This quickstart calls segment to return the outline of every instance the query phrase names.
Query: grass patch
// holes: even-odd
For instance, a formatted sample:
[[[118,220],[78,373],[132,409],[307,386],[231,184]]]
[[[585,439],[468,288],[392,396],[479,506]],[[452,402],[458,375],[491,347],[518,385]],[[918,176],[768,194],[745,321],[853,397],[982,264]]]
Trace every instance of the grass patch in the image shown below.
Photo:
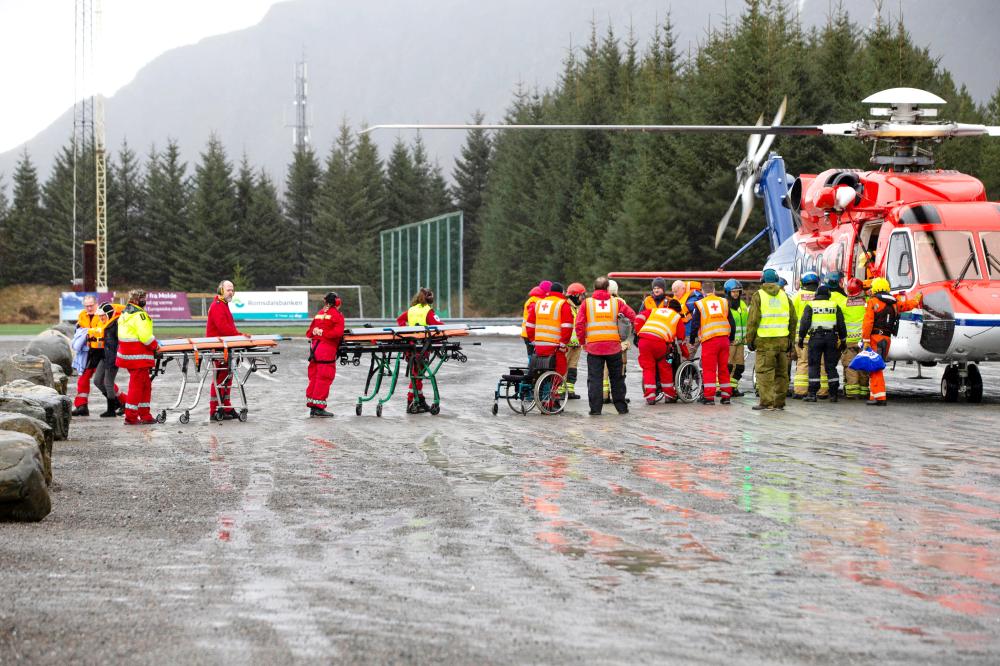
[[[35,335],[51,327],[49,325],[37,324],[0,324],[0,335],[11,335],[22,336]]]

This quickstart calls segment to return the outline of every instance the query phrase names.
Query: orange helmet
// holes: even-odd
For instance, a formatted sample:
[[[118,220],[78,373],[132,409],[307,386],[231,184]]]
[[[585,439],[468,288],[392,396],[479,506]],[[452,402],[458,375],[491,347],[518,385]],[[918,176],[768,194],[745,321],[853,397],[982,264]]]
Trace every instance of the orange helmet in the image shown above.
[[[851,278],[847,281],[846,288],[846,292],[848,296],[857,296],[862,294],[864,290],[864,283],[859,278]]]
[[[574,282],[569,285],[566,290],[566,295],[571,295],[582,294],[586,292],[584,285],[578,282]]]
[[[688,282],[688,287],[692,290],[702,290],[702,285],[701,281],[694,280]]]

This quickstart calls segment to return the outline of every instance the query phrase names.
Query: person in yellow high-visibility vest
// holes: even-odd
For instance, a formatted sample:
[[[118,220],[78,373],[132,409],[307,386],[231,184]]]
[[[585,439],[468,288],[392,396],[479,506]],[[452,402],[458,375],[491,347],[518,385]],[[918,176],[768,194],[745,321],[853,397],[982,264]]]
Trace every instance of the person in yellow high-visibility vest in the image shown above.
[[[845,395],[847,399],[862,399],[868,395],[868,373],[850,368],[850,364],[860,351],[858,344],[861,339],[867,300],[864,293],[864,283],[858,278],[850,278],[847,282],[845,295],[841,295],[837,292],[831,293],[831,297],[843,309],[847,336],[846,342],[847,346],[841,357],[844,374],[844,383]]]
[[[421,287],[411,302],[411,307],[397,317],[397,324],[401,326],[417,326],[442,325],[443,321],[438,317],[433,308],[434,298],[434,293],[431,289]],[[408,374],[411,378],[407,398],[408,403],[407,412],[412,414],[431,411],[422,393],[422,381],[419,377],[426,358],[419,354],[408,355]]]
[[[789,376],[788,370],[789,354],[793,347],[793,340],[796,330],[796,316],[791,300],[779,285],[779,277],[775,269],[765,269],[762,276],[762,288],[752,296],[748,312],[747,333],[747,347],[756,353],[755,366],[760,397],[759,404],[752,407],[755,411],[784,410]]]

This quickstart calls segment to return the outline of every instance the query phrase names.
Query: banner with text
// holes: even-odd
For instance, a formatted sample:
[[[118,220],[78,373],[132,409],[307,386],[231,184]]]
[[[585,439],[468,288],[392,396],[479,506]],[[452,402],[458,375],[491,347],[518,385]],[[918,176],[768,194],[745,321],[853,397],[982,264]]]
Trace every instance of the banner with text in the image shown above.
[[[187,294],[183,292],[161,291],[147,292],[146,301],[146,311],[153,320],[189,320],[191,316]]]
[[[86,296],[91,296],[95,297],[98,304],[112,300],[115,292],[62,292],[60,298],[60,321],[65,321],[76,322],[80,313],[84,308],[82,299]]]
[[[250,320],[305,319],[309,318],[308,305],[308,292],[304,291],[280,292],[237,292],[229,306],[235,320]]]

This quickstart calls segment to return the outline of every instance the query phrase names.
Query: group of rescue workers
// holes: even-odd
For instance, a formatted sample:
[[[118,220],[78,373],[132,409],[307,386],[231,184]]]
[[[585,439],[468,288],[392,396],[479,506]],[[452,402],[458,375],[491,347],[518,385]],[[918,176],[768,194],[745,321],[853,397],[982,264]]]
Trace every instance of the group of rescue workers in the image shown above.
[[[866,284],[856,278],[843,279],[836,271],[827,275],[823,283],[814,271],[803,274],[794,296],[789,296],[775,270],[763,270],[761,288],[746,302],[741,282],[729,279],[718,292],[704,293],[701,282],[676,280],[668,293],[664,278],[653,279],[650,292],[634,310],[618,294],[618,284],[604,276],[596,279],[589,297],[583,284],[543,281],[531,290],[523,308],[521,333],[529,358],[554,357],[554,369],[565,378],[568,399],[577,399],[578,363],[583,348],[587,350],[587,393],[590,415],[601,415],[603,404],[612,404],[621,415],[629,411],[625,380],[628,352],[633,343],[637,346],[644,398],[649,405],[678,401],[674,378],[682,359],[700,357],[702,388],[701,405],[731,404],[731,398],[745,395],[738,387],[745,370],[744,347],[755,353],[755,387],[760,399],[754,410],[782,410],[788,395],[811,403],[826,397],[836,403],[840,394],[838,365],[843,365],[846,398],[869,398],[867,405],[886,405],[884,372],[863,373],[849,367],[860,350],[870,347],[887,360],[891,336],[897,332],[900,313],[920,306],[922,296],[891,295],[888,281],[879,277]],[[150,409],[152,372],[158,347],[143,290],[132,290],[125,305],[98,302],[91,296],[85,297],[73,342],[79,374],[73,414],[86,417],[92,381],[106,398],[107,408],[100,417],[124,416],[126,425],[155,423]],[[330,417],[328,398],[336,373],[337,351],[346,329],[339,296],[331,291],[306,331],[310,346],[306,403],[312,417]],[[223,280],[207,313],[206,337],[246,335],[237,330],[229,305],[234,295],[233,282]],[[232,371],[224,361],[215,361],[209,409],[229,420],[238,417],[230,402]],[[434,291],[422,287],[396,322],[401,326],[443,325],[433,308]],[[420,358],[408,358],[407,413],[429,412],[419,377]],[[115,383],[118,367],[130,372],[127,395]],[[789,361],[797,362],[793,384],[789,390]]]
[[[669,293],[664,278],[653,279],[650,292],[634,310],[618,294],[618,285],[607,277],[598,278],[589,297],[581,282],[568,285],[545,280],[531,290],[523,307],[521,333],[529,358],[555,356],[554,370],[565,377],[568,399],[576,399],[577,365],[582,348],[587,350],[587,394],[591,416],[601,414],[603,404],[613,403],[619,414],[628,413],[625,380],[628,350],[633,342],[638,346],[644,398],[649,405],[678,402],[674,378],[682,359],[700,358],[702,385],[701,405],[731,404],[731,398],[745,395],[738,387],[745,371],[744,348],[756,353],[755,387],[760,399],[754,410],[783,410],[787,396],[810,402],[828,398],[835,403],[840,397],[839,365],[844,366],[844,397],[854,399],[868,397],[868,405],[885,406],[886,394],[883,371],[867,373],[851,369],[851,363],[862,349],[872,348],[886,360],[891,336],[897,332],[900,313],[920,306],[921,296],[893,295],[885,278],[874,278],[867,287],[859,278],[843,279],[838,272],[829,273],[822,284],[816,272],[803,273],[795,296],[789,296],[776,270],[764,270],[761,288],[745,301],[741,282],[729,278],[721,290],[705,293],[700,281],[675,280]],[[789,387],[790,361],[797,363],[793,386]]]

